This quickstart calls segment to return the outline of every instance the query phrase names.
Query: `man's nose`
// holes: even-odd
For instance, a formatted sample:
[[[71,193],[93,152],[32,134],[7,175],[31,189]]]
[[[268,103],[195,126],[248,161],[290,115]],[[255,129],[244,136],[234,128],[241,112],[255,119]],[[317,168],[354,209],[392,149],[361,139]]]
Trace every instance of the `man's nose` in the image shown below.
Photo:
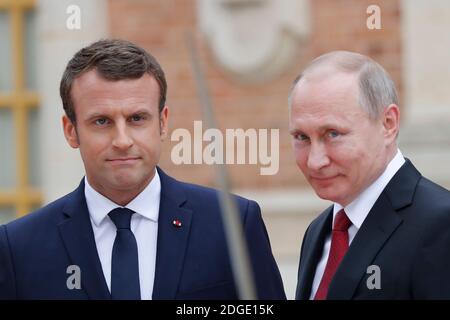
[[[330,160],[327,153],[326,147],[320,142],[315,142],[311,144],[310,151],[308,156],[308,160],[307,164],[309,169],[315,171],[317,171],[326,166],[330,163]]]
[[[126,123],[119,123],[116,125],[116,129],[114,133],[113,142],[112,141],[113,146],[119,149],[126,149],[130,148],[133,144],[133,140],[128,129],[126,125]]]

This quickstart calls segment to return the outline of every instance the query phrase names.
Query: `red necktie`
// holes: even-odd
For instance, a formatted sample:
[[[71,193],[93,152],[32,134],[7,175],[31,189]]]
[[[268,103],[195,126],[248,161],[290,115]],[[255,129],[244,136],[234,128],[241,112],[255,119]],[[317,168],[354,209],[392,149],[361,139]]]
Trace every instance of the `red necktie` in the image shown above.
[[[342,208],[337,214],[335,218],[334,226],[332,230],[332,235],[331,246],[325,270],[323,275],[318,289],[315,296],[315,300],[325,300],[328,292],[328,288],[335,273],[342,259],[347,251],[349,246],[349,242],[348,229],[352,224],[345,212]]]

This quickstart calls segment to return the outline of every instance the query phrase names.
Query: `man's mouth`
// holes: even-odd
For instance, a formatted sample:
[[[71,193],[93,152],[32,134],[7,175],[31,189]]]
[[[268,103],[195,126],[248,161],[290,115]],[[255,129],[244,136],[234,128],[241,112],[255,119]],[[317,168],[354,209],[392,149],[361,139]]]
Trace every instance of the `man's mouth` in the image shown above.
[[[335,176],[310,176],[310,179],[313,180],[321,182],[326,182],[331,180],[337,177],[337,175],[333,175]]]
[[[120,157],[116,158],[106,159],[108,160],[106,161],[114,165],[120,165],[133,164],[137,162],[137,161],[141,159],[138,157]]]

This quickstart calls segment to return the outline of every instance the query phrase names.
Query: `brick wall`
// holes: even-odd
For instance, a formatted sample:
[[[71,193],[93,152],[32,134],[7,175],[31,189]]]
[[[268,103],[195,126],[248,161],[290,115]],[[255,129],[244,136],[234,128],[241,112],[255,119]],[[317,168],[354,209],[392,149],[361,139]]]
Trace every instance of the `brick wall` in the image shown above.
[[[170,132],[176,128],[185,128],[192,130],[194,120],[201,120],[201,113],[185,38],[186,32],[193,32],[206,73],[217,120],[221,129],[230,128],[280,128],[280,168],[278,174],[271,176],[260,176],[259,165],[229,165],[233,187],[250,188],[260,189],[297,187],[305,183],[294,162],[288,131],[287,95],[291,82],[306,63],[316,56],[328,51],[342,49],[356,51],[370,56],[383,65],[393,77],[402,97],[401,68],[400,7],[399,0],[317,0],[311,1],[311,13],[312,30],[310,38],[299,51],[298,58],[287,71],[280,76],[266,83],[258,85],[244,85],[237,83],[225,75],[215,62],[197,25],[196,8],[196,0],[109,0],[110,31],[112,37],[123,38],[138,43],[154,55],[160,62],[165,70],[168,83],[168,104],[170,108]],[[214,173],[211,167],[206,165],[189,165],[175,166],[170,159],[170,151],[176,143],[170,141],[170,135],[165,144],[160,166],[172,175],[182,180],[214,186]],[[366,9],[371,3],[381,7],[382,30],[368,30],[366,26]]]

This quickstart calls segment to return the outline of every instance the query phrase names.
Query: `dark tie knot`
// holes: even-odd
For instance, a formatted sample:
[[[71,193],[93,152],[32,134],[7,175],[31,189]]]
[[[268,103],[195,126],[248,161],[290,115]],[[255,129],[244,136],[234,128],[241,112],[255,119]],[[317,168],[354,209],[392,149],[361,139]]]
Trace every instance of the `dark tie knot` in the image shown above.
[[[348,229],[352,224],[352,223],[346,214],[343,208],[337,214],[335,218],[335,220],[333,230],[338,231],[347,231]]]
[[[134,212],[134,211],[131,210],[127,208],[118,208],[114,209],[108,214],[109,216],[116,226],[117,229],[130,229],[131,218]]]

